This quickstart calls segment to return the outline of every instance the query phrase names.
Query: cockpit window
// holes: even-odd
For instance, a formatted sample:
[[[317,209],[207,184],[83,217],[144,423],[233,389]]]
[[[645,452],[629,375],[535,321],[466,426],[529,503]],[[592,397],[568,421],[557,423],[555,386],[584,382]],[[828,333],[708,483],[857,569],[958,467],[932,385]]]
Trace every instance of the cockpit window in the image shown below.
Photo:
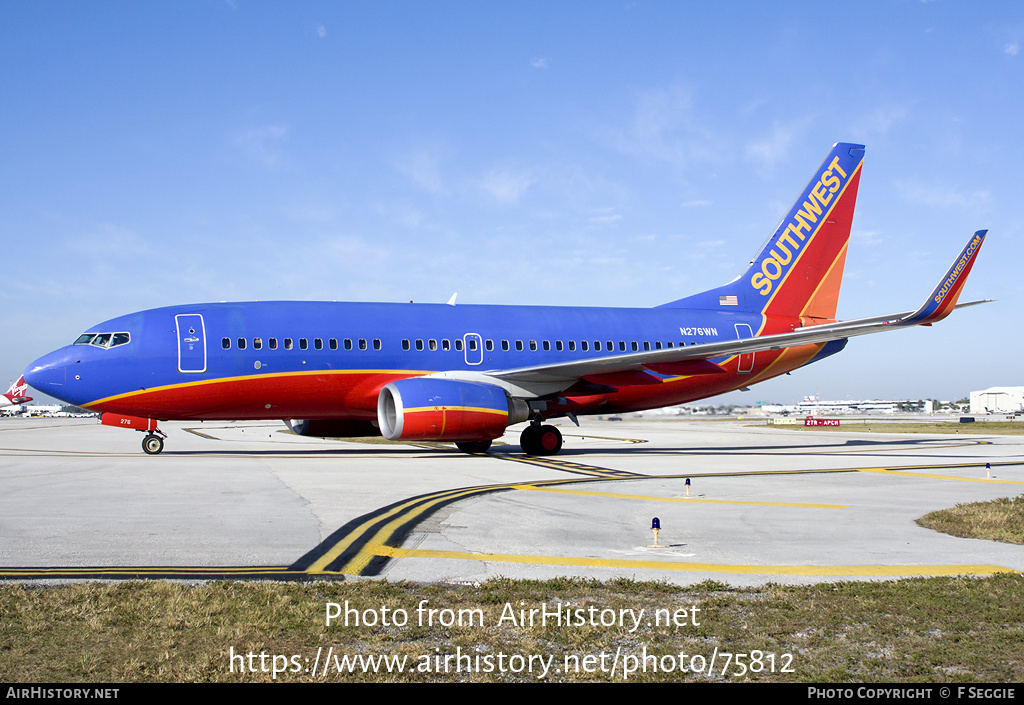
[[[86,333],[81,335],[74,343],[74,345],[91,345],[102,348],[110,348],[126,344],[130,342],[130,334],[127,332],[119,332],[117,333],[102,333],[98,334],[92,333]]]

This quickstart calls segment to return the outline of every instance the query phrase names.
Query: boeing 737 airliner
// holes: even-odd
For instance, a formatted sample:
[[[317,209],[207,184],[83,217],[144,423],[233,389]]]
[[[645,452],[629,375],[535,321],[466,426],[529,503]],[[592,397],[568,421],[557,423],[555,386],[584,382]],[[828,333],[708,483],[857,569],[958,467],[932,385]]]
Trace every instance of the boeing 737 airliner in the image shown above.
[[[77,406],[101,412],[101,423],[144,431],[143,450],[154,455],[165,446],[159,420],[283,419],[299,435],[346,437],[380,434],[392,440],[453,442],[465,452],[482,452],[512,424],[529,421],[519,440],[525,454],[556,454],[563,444],[560,432],[547,419],[628,412],[683,403],[735,390],[785,373],[841,351],[850,337],[935,322],[953,310],[986,232],[976,232],[928,300],[917,311],[843,322],[835,318],[864,152],[863,145],[835,144],[776,230],[740,277],[721,287],[649,309],[301,302],[218,303],[177,306],[130,314],[92,327],[73,343],[32,362],[23,375],[31,387]]]

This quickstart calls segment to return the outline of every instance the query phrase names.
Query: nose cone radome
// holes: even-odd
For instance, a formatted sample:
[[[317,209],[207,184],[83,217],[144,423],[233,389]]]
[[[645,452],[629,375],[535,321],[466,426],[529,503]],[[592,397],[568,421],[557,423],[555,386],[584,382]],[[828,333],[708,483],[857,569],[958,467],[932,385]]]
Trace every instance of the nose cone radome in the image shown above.
[[[32,388],[61,400],[69,401],[66,381],[69,353],[66,347],[41,357],[29,365],[24,372],[24,379]]]

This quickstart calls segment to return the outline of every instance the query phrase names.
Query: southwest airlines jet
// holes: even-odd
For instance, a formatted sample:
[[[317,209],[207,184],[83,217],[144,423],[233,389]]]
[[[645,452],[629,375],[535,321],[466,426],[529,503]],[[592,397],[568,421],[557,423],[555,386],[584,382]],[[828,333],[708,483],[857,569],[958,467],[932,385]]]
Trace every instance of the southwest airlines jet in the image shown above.
[[[519,440],[525,454],[550,455],[560,451],[563,437],[549,419],[636,411],[688,402],[747,387],[840,352],[850,337],[936,322],[952,312],[986,233],[977,231],[920,310],[844,322],[835,319],[864,152],[863,145],[836,143],[780,224],[741,276],[724,286],[648,309],[422,304],[307,302],[216,303],[175,306],[131,314],[96,325],[70,344],[31,363],[23,377],[33,388],[75,405],[102,413],[101,423],[144,431],[143,451],[158,454],[166,437],[158,427],[159,420],[281,419],[300,435],[346,437],[381,434],[390,440],[454,442],[464,452],[482,452],[512,424],[529,421]]]

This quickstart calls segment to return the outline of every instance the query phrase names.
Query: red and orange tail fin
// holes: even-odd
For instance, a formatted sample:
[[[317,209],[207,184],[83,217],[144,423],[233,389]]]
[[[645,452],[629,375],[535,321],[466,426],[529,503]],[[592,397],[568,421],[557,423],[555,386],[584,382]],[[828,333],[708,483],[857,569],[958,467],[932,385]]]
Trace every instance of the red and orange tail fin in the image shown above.
[[[766,242],[742,276],[722,287],[671,303],[666,307],[696,307],[759,312],[766,315],[802,317],[813,319],[831,320],[835,318],[864,154],[864,145],[836,143],[773,234]]]

